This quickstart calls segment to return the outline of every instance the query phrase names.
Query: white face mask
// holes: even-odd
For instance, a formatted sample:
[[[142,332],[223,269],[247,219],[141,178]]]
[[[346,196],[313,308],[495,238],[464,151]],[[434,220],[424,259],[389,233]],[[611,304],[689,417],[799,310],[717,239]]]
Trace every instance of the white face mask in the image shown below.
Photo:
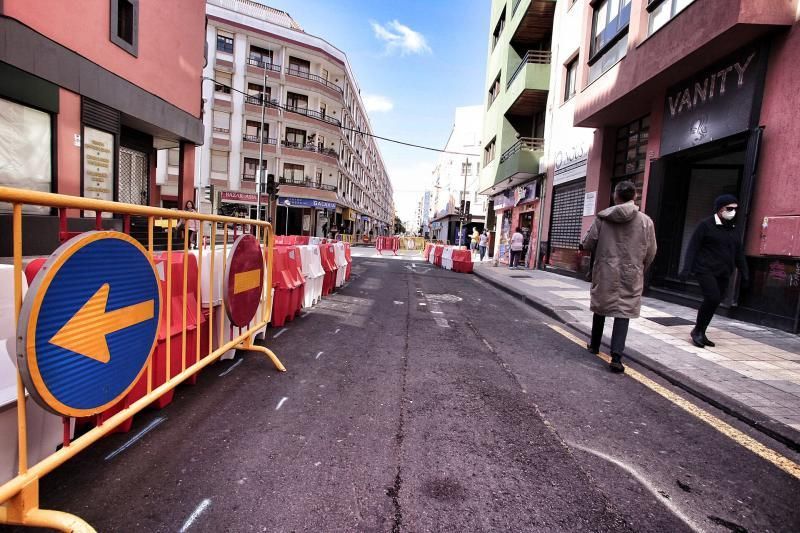
[[[733,219],[736,215],[736,210],[732,210],[734,211],[723,211],[721,215],[722,218],[729,221]]]

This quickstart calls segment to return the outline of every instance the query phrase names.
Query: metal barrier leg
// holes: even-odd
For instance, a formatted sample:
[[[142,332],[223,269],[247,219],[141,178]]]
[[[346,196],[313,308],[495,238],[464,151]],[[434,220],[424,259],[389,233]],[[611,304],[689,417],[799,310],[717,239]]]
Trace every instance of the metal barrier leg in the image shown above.
[[[286,368],[284,366],[278,358],[272,351],[265,347],[253,344],[249,337],[239,348],[243,350],[259,352],[265,354],[269,357],[276,368],[278,370],[281,372],[286,372]]]
[[[0,523],[38,527],[54,529],[58,531],[80,533],[95,533],[96,530],[80,518],[74,515],[60,511],[39,509],[39,479],[32,479],[19,493],[7,501],[4,505],[0,506]]]

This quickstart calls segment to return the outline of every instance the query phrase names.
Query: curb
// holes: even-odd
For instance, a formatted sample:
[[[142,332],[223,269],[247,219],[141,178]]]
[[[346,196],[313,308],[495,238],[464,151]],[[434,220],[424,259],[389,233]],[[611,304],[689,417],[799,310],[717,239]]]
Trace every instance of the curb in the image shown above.
[[[754,429],[783,444],[795,452],[800,452],[800,432],[757,411],[727,396],[694,381],[686,375],[669,368],[636,350],[626,348],[625,357],[652,372],[677,387],[748,425]],[[573,316],[568,312],[554,308],[545,300],[524,294],[508,284],[492,278],[474,268],[474,274],[484,281],[521,301],[552,319],[557,321],[581,335],[589,337],[590,332],[576,323]],[[609,348],[608,344],[604,343],[605,348]]]

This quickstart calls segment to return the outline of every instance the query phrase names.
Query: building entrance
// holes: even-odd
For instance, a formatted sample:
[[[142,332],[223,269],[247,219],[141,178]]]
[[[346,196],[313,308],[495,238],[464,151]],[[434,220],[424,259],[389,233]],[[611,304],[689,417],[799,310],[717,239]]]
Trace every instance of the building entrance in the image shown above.
[[[654,218],[657,233],[658,253],[652,269],[651,288],[670,290],[688,295],[694,294],[699,295],[699,289],[694,281],[683,283],[678,280],[678,274],[683,268],[685,252],[695,228],[700,221],[714,215],[714,199],[723,194],[733,194],[742,201],[746,194],[743,190],[743,178],[746,160],[746,138],[741,137],[677,153],[658,162],[663,176],[660,198],[651,197],[648,201],[648,212],[651,200],[658,202],[657,214]],[[737,225],[743,230],[746,226],[745,209],[741,209]],[[732,296],[727,303],[733,302]]]

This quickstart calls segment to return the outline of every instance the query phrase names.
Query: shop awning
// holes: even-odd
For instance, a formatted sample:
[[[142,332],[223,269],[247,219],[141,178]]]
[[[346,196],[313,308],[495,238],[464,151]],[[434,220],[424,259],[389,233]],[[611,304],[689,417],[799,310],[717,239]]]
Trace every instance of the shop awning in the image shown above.
[[[523,184],[530,181],[545,177],[545,174],[539,174],[532,177],[530,174],[518,174],[483,190],[478,193],[478,194],[486,196],[493,196]]]

